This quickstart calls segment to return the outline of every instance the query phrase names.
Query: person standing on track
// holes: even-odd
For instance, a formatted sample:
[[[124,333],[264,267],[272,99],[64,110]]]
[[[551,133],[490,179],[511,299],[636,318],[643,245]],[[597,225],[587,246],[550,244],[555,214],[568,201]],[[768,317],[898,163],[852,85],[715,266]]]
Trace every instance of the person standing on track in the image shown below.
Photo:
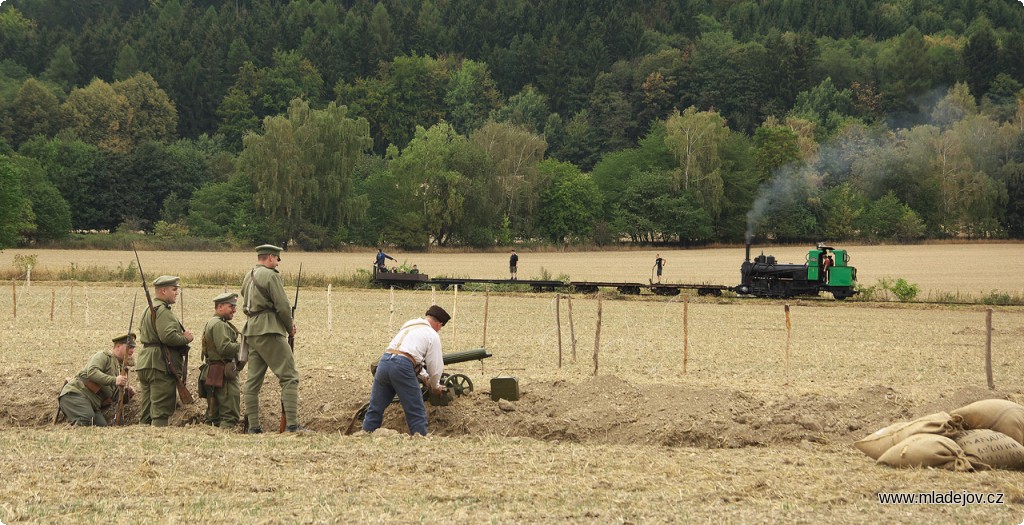
[[[656,258],[653,269],[656,271],[657,283],[660,285],[663,271],[663,267],[667,264],[667,259],[661,257],[660,254],[656,254]]]
[[[509,261],[510,280],[517,280],[517,273],[519,256],[517,255],[516,250],[512,249]]]

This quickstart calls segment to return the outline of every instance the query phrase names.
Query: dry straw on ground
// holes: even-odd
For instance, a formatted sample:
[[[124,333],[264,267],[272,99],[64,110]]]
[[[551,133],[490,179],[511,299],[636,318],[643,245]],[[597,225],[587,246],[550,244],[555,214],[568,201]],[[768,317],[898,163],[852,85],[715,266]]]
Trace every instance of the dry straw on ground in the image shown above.
[[[248,436],[196,426],[203,402],[177,412],[172,429],[55,429],[46,425],[62,378],[73,374],[125,326],[133,287],[76,285],[73,317],[67,283],[37,283],[19,290],[18,318],[11,317],[11,293],[0,294],[0,337],[5,347],[0,368],[0,467],[6,487],[0,498],[2,522],[94,522],[113,512],[113,522],[384,522],[449,519],[506,523],[607,522],[845,523],[1018,522],[1024,515],[1024,473],[999,471],[971,474],[878,468],[850,443],[893,421],[953,408],[990,396],[1022,401],[1024,310],[1018,307],[995,308],[993,341],[996,392],[985,389],[983,307],[881,307],[852,303],[792,301],[791,371],[785,385],[785,314],[779,301],[691,299],[688,309],[688,370],[682,375],[682,301],[679,297],[604,300],[600,375],[590,378],[593,366],[587,350],[558,369],[555,294],[489,294],[487,345],[494,358],[457,367],[475,381],[478,390],[446,407],[430,408],[431,439],[407,439],[399,408],[389,408],[383,436],[341,436],[340,431],[370,391],[369,367],[390,338],[390,291],[333,288],[304,290],[299,314],[300,419],[318,432],[312,436]],[[881,506],[875,493],[947,491],[1003,492],[1006,505],[936,506]],[[485,293],[460,290],[457,326],[460,351],[482,343]],[[594,297],[575,295],[572,306],[579,348],[593,347],[597,305]],[[500,374],[518,376],[524,396],[507,412],[489,400],[488,379]],[[212,312],[204,307],[222,288],[188,288],[185,325],[197,330]],[[431,292],[395,291],[395,323],[421,314],[431,302]],[[261,402],[265,429],[278,416],[277,387],[270,375]],[[453,292],[436,292],[437,303],[451,306]],[[50,297],[56,297],[58,316],[49,321]],[[389,487],[414,487],[415,497]]]

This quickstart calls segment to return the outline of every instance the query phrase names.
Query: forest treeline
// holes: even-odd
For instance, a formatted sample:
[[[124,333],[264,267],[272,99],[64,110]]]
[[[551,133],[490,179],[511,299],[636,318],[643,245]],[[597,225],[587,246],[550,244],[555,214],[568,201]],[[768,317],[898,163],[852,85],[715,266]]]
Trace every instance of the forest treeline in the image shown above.
[[[436,245],[485,247],[519,242],[605,244],[624,242],[695,244],[762,239],[790,242],[859,240],[891,242],[933,238],[1023,238],[1024,223],[1024,7],[1016,0],[727,0],[568,1],[564,0],[207,1],[173,0],[5,0],[0,7],[0,247],[47,242],[84,230],[151,231],[162,237],[204,237],[232,243],[277,242],[314,250],[387,243],[411,250]]]

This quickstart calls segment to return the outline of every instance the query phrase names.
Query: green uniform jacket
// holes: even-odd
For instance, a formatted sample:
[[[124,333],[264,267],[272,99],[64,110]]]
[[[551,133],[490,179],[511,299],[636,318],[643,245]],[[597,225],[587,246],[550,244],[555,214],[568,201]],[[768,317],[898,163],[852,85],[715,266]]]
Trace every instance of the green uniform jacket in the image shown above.
[[[60,395],[73,392],[83,395],[90,401],[94,410],[100,410],[102,399],[111,398],[114,394],[116,376],[120,374],[121,362],[109,351],[102,351],[94,354],[83,370],[72,380],[67,383],[61,391]],[[83,384],[87,380],[91,380],[100,386],[100,394],[94,394]]]
[[[156,299],[153,306],[156,311],[156,330],[147,307],[142,314],[143,319],[140,325],[140,340],[144,346],[137,352],[136,361],[137,370],[148,369],[155,369],[167,372],[166,365],[160,347],[150,345],[162,343],[169,346],[171,358],[179,374],[183,371],[184,356],[188,351],[189,342],[184,335],[184,329],[173,312],[171,305],[160,299]]]
[[[237,342],[238,332],[231,322],[215,315],[207,323],[204,329],[204,343],[203,347],[206,354],[205,358],[209,361],[229,361],[237,359],[241,345]]]
[[[256,265],[253,270],[245,275],[241,290],[243,298],[243,311],[248,317],[242,332],[246,336],[271,334],[288,335],[293,324],[289,301],[285,292],[282,278],[276,269],[270,269],[260,265]]]

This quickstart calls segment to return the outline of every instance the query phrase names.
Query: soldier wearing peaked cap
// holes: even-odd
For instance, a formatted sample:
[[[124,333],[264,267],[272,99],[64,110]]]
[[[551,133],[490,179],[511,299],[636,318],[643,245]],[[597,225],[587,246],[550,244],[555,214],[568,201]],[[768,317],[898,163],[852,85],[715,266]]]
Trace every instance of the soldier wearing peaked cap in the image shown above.
[[[210,424],[226,429],[234,428],[240,417],[240,391],[238,374],[242,366],[238,361],[240,346],[238,339],[239,331],[231,322],[236,311],[238,293],[224,293],[214,297],[214,315],[206,324],[203,335],[202,348],[202,356],[204,360],[199,379],[202,394],[206,397],[208,402],[207,419]]]
[[[161,276],[153,281],[154,290],[153,307],[155,311],[155,324],[149,312],[144,310],[139,326],[140,336],[143,347],[139,352],[136,365],[139,379],[141,404],[140,423],[158,427],[167,426],[168,420],[176,408],[177,392],[176,387],[177,379],[168,368],[164,358],[163,346],[168,348],[170,358],[179,372],[184,370],[184,358],[190,349],[189,344],[193,339],[192,331],[185,329],[174,313],[172,306],[177,300],[180,293],[180,279],[175,276]]]
[[[241,291],[244,312],[248,318],[242,330],[249,352],[249,370],[243,394],[249,433],[262,433],[259,412],[259,395],[268,367],[277,376],[281,387],[281,399],[284,410],[287,430],[291,432],[305,430],[298,424],[297,409],[299,376],[292,351],[288,344],[288,335],[295,335],[296,329],[291,312],[291,307],[284,289],[283,280],[277,269],[281,259],[280,254],[283,248],[266,244],[256,247],[258,263],[244,276]]]
[[[58,402],[60,410],[64,413],[69,423],[79,426],[107,426],[107,422],[102,410],[112,403],[115,387],[125,387],[130,397],[136,391],[127,384],[127,378],[119,374],[127,359],[133,355],[136,347],[135,334],[123,334],[113,339],[113,348],[99,352],[92,356],[84,368],[71,380],[65,384],[59,396]]]
[[[372,432],[380,427],[385,409],[397,394],[403,409],[410,434],[427,435],[427,414],[419,383],[426,385],[434,395],[439,395],[443,392],[439,382],[444,367],[441,342],[438,332],[450,319],[450,315],[440,306],[433,305],[425,312],[424,317],[406,322],[388,346],[380,360],[375,374],[369,404],[362,427],[365,432]]]

